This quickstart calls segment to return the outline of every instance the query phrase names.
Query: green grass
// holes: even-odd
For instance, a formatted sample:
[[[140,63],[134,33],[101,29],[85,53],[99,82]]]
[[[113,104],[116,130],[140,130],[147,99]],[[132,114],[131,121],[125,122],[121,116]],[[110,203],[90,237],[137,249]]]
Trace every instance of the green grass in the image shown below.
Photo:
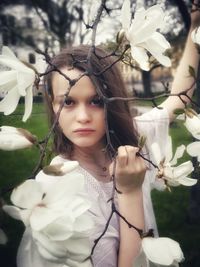
[[[190,194],[190,188],[181,187],[173,188],[172,192],[162,192],[154,191],[152,192],[153,202],[159,230],[161,236],[167,236],[176,240],[180,243],[185,255],[186,261],[180,266],[187,267],[195,267],[199,266],[200,258],[199,254],[200,234],[199,225],[192,225],[187,222],[187,213]],[[14,185],[27,178],[31,173],[38,159],[38,150],[35,148],[31,148],[12,152],[8,152],[0,151],[0,157],[1,161],[0,168],[0,187],[7,187]],[[25,123],[21,122],[23,111],[23,105],[20,104],[14,115],[6,116],[0,115],[0,125],[9,125],[26,128],[41,139],[43,139],[48,130],[47,122],[43,104],[34,104],[33,114],[29,120]],[[8,244],[5,246],[0,246],[0,266],[5,267],[15,267],[16,252],[23,230],[23,223],[17,222],[1,212],[0,213],[0,225],[7,233],[9,240]],[[174,146],[190,143],[191,138],[180,122],[174,122],[170,131],[173,138]],[[188,159],[187,154],[184,154],[184,161]],[[5,199],[9,199],[7,195]],[[195,264],[195,256],[197,261]]]
[[[36,147],[32,147],[23,150],[11,151],[0,151],[1,164],[0,167],[0,186],[6,186],[10,184],[17,183],[18,181],[26,179],[29,176],[36,164],[38,159],[39,153],[38,149]],[[33,112],[31,116],[26,123],[22,122],[23,105],[19,105],[16,111],[12,115],[8,116],[3,116],[1,113],[0,120],[0,125],[7,125],[22,128],[29,130],[32,134],[37,136],[39,140],[43,139],[48,131],[48,127],[47,122],[46,115],[44,111],[44,104],[34,104]]]
[[[14,185],[16,185],[25,180],[32,172],[38,160],[39,152],[37,148],[33,147],[27,149],[15,151],[0,151],[0,188],[7,189]],[[7,125],[11,126],[24,128],[28,130],[39,138],[39,140],[42,140],[48,131],[48,126],[45,111],[44,105],[40,103],[41,104],[34,104],[33,111],[31,116],[26,123],[22,122],[22,118],[24,110],[24,106],[22,104],[18,106],[17,110],[11,115],[7,116],[3,116],[1,112],[0,117],[0,125]],[[23,231],[24,227],[22,223],[11,218],[4,213],[0,211],[0,225],[5,231],[8,237],[8,242],[6,246],[0,245],[0,266],[5,267],[16,267],[16,253]],[[8,201],[9,197],[9,193],[5,195],[5,200]]]
[[[157,220],[159,231],[160,236],[166,236],[171,238],[179,242],[184,253],[185,261],[180,265],[183,267],[198,267],[200,260],[200,231],[199,224],[193,224],[189,223],[188,218],[188,211],[191,192],[189,187],[180,186],[173,188],[171,192],[167,191],[161,192],[155,190],[152,192],[152,196],[156,218]],[[182,144],[186,145],[192,141],[191,136],[185,128],[180,121],[175,121],[171,126],[170,133],[173,138],[174,148]],[[182,158],[179,162],[189,160],[189,156],[185,153]]]

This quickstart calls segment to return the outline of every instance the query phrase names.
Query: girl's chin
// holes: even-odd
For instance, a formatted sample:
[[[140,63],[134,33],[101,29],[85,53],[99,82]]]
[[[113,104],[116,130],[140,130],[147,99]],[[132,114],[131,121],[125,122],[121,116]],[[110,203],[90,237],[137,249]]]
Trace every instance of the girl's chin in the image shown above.
[[[102,142],[94,143],[90,142],[86,142],[87,141],[83,142],[78,142],[74,143],[74,146],[80,149],[101,149],[105,147],[105,144]]]

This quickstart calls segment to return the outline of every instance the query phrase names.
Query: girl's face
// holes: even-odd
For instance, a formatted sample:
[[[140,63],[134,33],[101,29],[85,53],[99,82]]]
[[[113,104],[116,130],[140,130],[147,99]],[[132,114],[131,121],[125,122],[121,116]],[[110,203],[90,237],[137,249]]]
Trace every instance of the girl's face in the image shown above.
[[[103,147],[103,138],[105,134],[105,119],[103,106],[101,101],[98,96],[94,86],[92,82],[88,76],[82,76],[71,89],[69,94],[66,100],[63,108],[60,114],[59,120],[59,124],[61,128],[64,135],[76,146],[82,148],[98,148],[98,149]],[[69,88],[69,83],[63,76],[58,73],[55,73],[52,80],[52,85],[54,97],[53,105],[53,109],[55,113],[57,113],[66,93],[68,92]],[[70,79],[76,79],[83,73],[76,69],[71,69],[69,71],[67,67],[62,69],[62,72],[66,74]]]

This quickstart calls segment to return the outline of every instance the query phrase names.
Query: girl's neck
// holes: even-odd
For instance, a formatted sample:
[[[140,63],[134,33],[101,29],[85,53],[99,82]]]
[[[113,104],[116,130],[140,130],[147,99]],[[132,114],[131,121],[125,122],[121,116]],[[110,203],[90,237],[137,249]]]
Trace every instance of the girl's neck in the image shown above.
[[[77,160],[79,163],[81,167],[82,167],[90,173],[97,179],[101,181],[107,182],[110,181],[109,168],[110,162],[111,164],[111,159],[108,153],[105,148],[92,149],[90,148],[83,148],[75,147],[71,155],[70,159],[73,160]]]
[[[97,148],[85,148],[75,147],[71,155],[71,159],[75,160],[82,161],[90,163],[104,162],[106,158],[107,153],[105,152],[105,148],[101,147]]]

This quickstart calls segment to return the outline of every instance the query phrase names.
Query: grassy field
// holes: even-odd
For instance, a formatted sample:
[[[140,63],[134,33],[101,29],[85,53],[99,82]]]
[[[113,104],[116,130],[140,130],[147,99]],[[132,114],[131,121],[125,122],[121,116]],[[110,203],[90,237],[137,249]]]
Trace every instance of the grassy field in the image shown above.
[[[163,192],[153,191],[152,196],[160,234],[162,236],[167,236],[179,241],[184,252],[186,258],[185,262],[180,266],[184,267],[195,267],[199,266],[200,258],[200,230],[199,225],[192,225],[188,223],[187,216],[188,205],[190,196],[190,189],[183,187],[173,188],[172,192]],[[30,175],[38,159],[38,152],[36,148],[32,148],[13,152],[6,152],[0,151],[0,188],[6,188],[16,184],[25,179]],[[0,225],[7,233],[9,240],[6,246],[0,246],[0,266],[5,267],[15,267],[16,249],[19,243],[23,230],[23,223],[17,222],[1,212],[0,213]],[[0,125],[9,125],[26,128],[41,139],[44,137],[47,132],[48,127],[43,105],[41,104],[35,104],[31,118],[25,123],[21,122],[23,109],[23,105],[20,105],[14,115],[8,116],[4,116],[0,115]],[[190,140],[190,136],[181,125],[180,123],[173,123],[171,130],[175,146],[183,143],[187,144]],[[187,160],[186,154],[184,160]],[[8,199],[8,194],[5,198]]]

